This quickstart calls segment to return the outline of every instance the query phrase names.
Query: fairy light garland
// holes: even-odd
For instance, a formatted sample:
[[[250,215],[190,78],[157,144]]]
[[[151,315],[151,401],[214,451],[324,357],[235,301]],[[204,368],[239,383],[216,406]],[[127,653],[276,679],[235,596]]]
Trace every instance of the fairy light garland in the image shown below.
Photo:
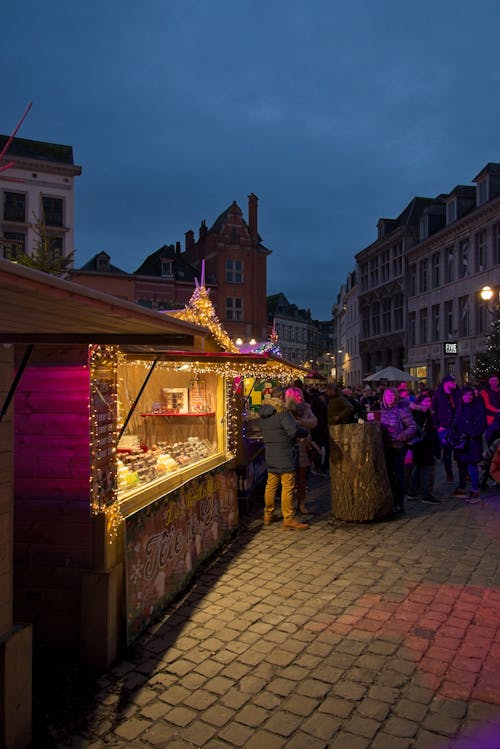
[[[198,324],[209,329],[216,342],[221,346],[224,351],[234,353],[238,353],[238,349],[222,326],[218,319],[213,306],[209,298],[210,289],[206,289],[203,282],[201,284],[195,278],[195,289],[190,299],[183,310],[170,313],[175,317],[189,322]]]
[[[91,345],[89,350],[90,386],[89,413],[90,453],[91,466],[90,477],[90,505],[92,514],[97,515],[103,513],[106,519],[107,537],[111,543],[116,538],[122,519],[117,493],[116,468],[116,455],[118,432],[116,427],[117,399],[118,347],[113,345]]]

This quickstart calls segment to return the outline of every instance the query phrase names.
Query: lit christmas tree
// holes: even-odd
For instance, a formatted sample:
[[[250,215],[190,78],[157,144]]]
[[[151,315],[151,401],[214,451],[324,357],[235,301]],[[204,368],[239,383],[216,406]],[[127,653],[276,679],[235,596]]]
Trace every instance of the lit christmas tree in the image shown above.
[[[276,328],[275,320],[274,319],[272,329],[268,340],[264,342],[254,349],[254,353],[271,353],[276,355],[281,356],[281,349],[279,343],[279,337]]]
[[[195,290],[185,308],[179,312],[171,313],[176,317],[203,326],[209,329],[214,338],[224,351],[234,353],[238,353],[238,349],[225,330],[221,326],[209,297],[210,289],[205,289],[205,262],[203,259],[202,264],[201,282],[195,279]]]
[[[485,350],[477,354],[473,373],[473,377],[478,380],[486,380],[492,375],[500,373],[500,306],[496,305],[495,309],[494,318],[491,324],[491,331],[485,340]]]

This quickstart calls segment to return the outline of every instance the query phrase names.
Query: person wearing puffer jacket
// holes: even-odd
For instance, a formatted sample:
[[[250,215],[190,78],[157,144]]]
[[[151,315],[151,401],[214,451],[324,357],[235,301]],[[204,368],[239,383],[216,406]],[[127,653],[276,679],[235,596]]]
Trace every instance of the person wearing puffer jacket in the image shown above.
[[[317,419],[308,403],[304,399],[302,391],[294,386],[285,390],[285,405],[299,425],[303,428],[307,430],[307,437],[298,437],[297,442],[296,475],[296,505],[302,515],[306,515],[311,514],[307,508],[305,502],[307,486],[307,480],[308,472],[312,464],[312,460],[309,451],[313,449],[310,430],[315,428],[317,424]]]
[[[278,488],[281,484],[281,506],[283,518],[283,527],[292,529],[303,530],[310,528],[308,524],[300,522],[296,517],[294,502],[295,484],[295,441],[297,437],[306,436],[308,431],[299,426],[285,406],[284,399],[284,391],[282,387],[276,386],[271,389],[271,397],[266,399],[259,411],[259,424],[265,447],[266,462],[268,474],[266,484],[264,498],[265,503],[264,516],[264,524],[269,525],[274,521],[275,501]]]
[[[410,410],[406,405],[399,405],[397,391],[393,388],[389,387],[384,390],[382,398],[381,419],[382,434],[388,477],[391,485],[395,512],[404,512],[405,479],[404,462],[408,441],[417,433],[417,426]]]

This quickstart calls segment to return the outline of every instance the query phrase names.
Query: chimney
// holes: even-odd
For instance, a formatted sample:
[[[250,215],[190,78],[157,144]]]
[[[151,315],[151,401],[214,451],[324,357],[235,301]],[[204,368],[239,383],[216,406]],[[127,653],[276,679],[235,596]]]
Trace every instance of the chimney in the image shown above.
[[[199,232],[199,237],[200,239],[206,236],[208,232],[205,219],[203,219],[200,225]]]
[[[193,230],[188,230],[185,234],[185,249],[188,250],[193,247],[194,243],[194,234]]]
[[[181,252],[181,245],[179,241],[177,241],[175,245],[175,250],[176,254],[180,254]]]
[[[248,197],[248,209],[249,221],[248,223],[250,236],[256,238],[258,233],[257,212],[257,208],[258,200],[257,196],[252,192]]]

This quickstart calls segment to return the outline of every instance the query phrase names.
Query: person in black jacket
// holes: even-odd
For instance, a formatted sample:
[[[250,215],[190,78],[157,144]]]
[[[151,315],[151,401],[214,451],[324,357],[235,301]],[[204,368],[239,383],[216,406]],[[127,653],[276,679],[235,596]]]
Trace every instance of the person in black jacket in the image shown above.
[[[411,412],[417,425],[420,429],[420,439],[414,443],[409,442],[409,447],[412,453],[412,470],[408,494],[408,499],[416,499],[419,485],[422,491],[422,501],[428,504],[439,504],[440,500],[434,497],[431,490],[434,464],[435,460],[434,456],[435,450],[434,446],[435,434],[431,411],[432,398],[429,394],[423,393],[418,396],[415,402],[410,405]]]
[[[266,399],[259,411],[259,423],[265,447],[266,461],[268,473],[265,490],[264,524],[268,525],[274,520],[275,501],[278,488],[281,484],[281,504],[284,528],[300,530],[309,529],[309,524],[299,522],[295,516],[294,498],[295,490],[295,472],[296,466],[295,443],[296,437],[304,437],[308,436],[308,431],[299,426],[285,406],[283,388],[277,386],[272,388],[270,398]]]
[[[487,425],[486,412],[483,399],[475,394],[473,387],[467,386],[461,390],[455,418],[455,430],[466,437],[463,448],[455,450],[455,458],[457,462],[459,475],[459,485],[452,495],[458,498],[465,498],[467,476],[469,476],[471,484],[471,489],[467,503],[474,504],[480,501],[478,465],[482,458],[482,437]]]
[[[434,425],[436,429],[442,452],[442,458],[446,473],[447,479],[447,483],[453,483],[452,449],[444,443],[448,432],[452,427],[454,420],[457,402],[456,395],[456,379],[451,375],[446,375],[439,386],[433,398],[431,407],[433,414]]]

